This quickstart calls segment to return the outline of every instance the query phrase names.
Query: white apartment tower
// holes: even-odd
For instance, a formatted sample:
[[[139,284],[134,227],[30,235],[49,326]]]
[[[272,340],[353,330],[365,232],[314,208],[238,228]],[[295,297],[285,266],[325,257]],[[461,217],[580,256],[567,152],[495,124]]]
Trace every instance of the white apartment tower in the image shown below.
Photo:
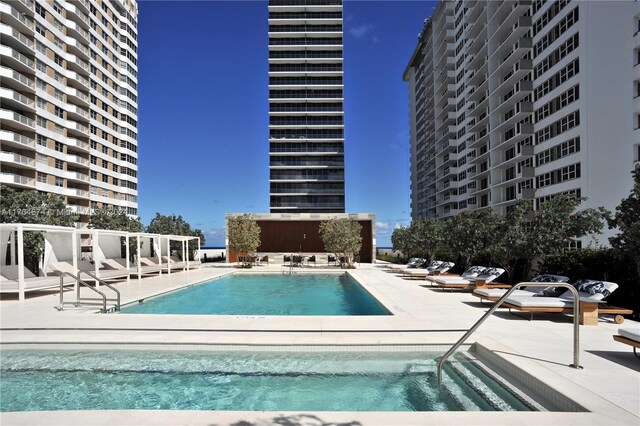
[[[640,154],[640,1],[609,1],[531,0],[489,2],[465,1],[441,1],[424,25],[417,46],[403,76],[409,84],[411,166],[411,205],[413,218],[450,216],[464,210],[491,207],[503,213],[518,199],[530,200],[535,208],[557,194],[566,193],[589,198],[580,208],[603,206],[612,211],[628,195],[632,185],[631,172]]]
[[[270,212],[275,213],[328,213],[345,211],[344,160],[343,34],[342,0],[269,0],[269,126]]]
[[[92,208],[119,208],[131,215],[137,215],[137,7],[135,0],[11,0],[0,4],[1,59],[0,164],[0,183],[19,189],[29,189],[62,195],[73,211],[80,215],[80,227],[86,226]]]

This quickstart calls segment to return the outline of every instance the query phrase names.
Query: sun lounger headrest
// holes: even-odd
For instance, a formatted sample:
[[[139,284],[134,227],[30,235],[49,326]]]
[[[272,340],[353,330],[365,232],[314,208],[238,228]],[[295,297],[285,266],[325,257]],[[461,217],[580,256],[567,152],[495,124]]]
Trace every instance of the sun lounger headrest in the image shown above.
[[[498,277],[504,273],[504,269],[491,267],[487,267],[489,268],[485,268],[482,272],[479,273],[480,276],[494,277],[496,278]]]
[[[434,260],[429,263],[428,268],[436,268],[440,266],[443,262],[442,261]]]
[[[569,281],[569,277],[559,275],[547,274],[542,274],[535,277],[530,280],[532,282],[545,282],[554,283],[552,282],[561,283],[565,283]]]
[[[470,266],[464,271],[463,275],[465,275],[465,276],[474,274],[477,275],[483,271],[484,271],[485,267],[481,266]]]
[[[601,300],[607,297],[619,287],[616,283],[585,279],[581,279],[572,284],[580,294],[580,296],[596,300]],[[563,294],[565,296],[572,297],[570,292]]]
[[[444,262],[438,267],[441,269],[449,269],[456,265],[452,262]]]
[[[426,260],[422,258],[411,258],[408,263],[407,265],[415,265],[424,263]]]

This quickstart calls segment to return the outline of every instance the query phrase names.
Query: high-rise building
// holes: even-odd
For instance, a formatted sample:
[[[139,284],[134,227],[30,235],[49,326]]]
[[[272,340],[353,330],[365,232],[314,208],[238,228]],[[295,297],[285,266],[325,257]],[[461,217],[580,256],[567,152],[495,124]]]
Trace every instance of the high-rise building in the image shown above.
[[[558,194],[570,194],[588,198],[581,208],[604,206],[612,211],[632,188],[631,171],[640,154],[640,2],[545,0],[488,2],[464,0],[440,2],[424,25],[416,48],[403,76],[409,84],[411,167],[411,200],[412,218],[449,216],[465,210],[490,207],[504,214],[517,199],[530,200],[535,208]]]
[[[344,154],[343,42],[342,0],[270,0],[268,5],[269,19],[269,98],[270,212],[277,213],[345,212]]]
[[[62,195],[73,211],[80,215],[80,228],[86,226],[92,208],[119,208],[131,215],[137,215],[137,7],[136,0],[52,0],[15,0],[1,3],[1,82],[0,138],[2,146],[0,156],[0,183],[14,188],[35,190]]]

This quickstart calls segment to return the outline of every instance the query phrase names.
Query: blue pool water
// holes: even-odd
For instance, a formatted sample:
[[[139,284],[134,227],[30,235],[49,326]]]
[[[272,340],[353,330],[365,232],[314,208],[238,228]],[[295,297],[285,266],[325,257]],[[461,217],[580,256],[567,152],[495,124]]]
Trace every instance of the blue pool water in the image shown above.
[[[351,277],[346,274],[296,274],[292,275],[270,274],[234,274],[225,277],[146,300],[142,303],[135,303],[122,307],[122,313],[228,315],[391,315],[379,302]]]
[[[463,356],[458,356],[445,371],[443,386],[439,388],[434,374],[436,354],[427,352],[374,353],[366,352],[318,353],[147,351],[6,350],[1,354],[0,411],[17,411],[115,409],[222,410],[319,411],[395,411],[530,410],[530,406],[499,385]]]

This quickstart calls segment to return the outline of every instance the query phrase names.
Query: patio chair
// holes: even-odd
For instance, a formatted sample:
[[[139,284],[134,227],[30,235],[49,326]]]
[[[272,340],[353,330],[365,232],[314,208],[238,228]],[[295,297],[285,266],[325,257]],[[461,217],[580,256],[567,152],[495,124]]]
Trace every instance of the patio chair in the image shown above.
[[[632,346],[634,355],[640,359],[640,356],[637,352],[637,348],[640,348],[640,329],[618,329],[618,335],[614,335],[613,338],[615,341]]]
[[[337,260],[335,256],[331,254],[329,254],[328,257],[328,265],[334,264],[334,266],[337,262]]]
[[[153,258],[149,257],[140,257],[140,262],[142,266],[153,266],[157,267],[159,266],[161,270],[168,270],[169,266],[166,262],[158,263],[158,261],[156,257]]]
[[[487,300],[490,301],[496,301],[502,297],[509,289],[491,288],[478,288],[473,291],[472,295],[481,299],[481,301]],[[541,282],[556,283],[565,283],[569,281],[569,277],[558,275],[546,274],[542,274],[531,279],[530,282],[541,283]],[[554,287],[552,286],[543,289],[539,287],[525,287],[514,291],[510,296],[519,296],[528,297],[543,293],[545,290],[548,291]]]
[[[129,271],[131,275],[136,275],[140,276],[152,274],[160,274],[162,268],[159,264],[151,265],[146,265],[142,264],[139,271],[138,268],[137,263],[129,262]],[[101,262],[102,265],[105,265],[113,269],[126,269],[126,258],[118,258],[116,259],[103,259]]]
[[[466,278],[434,277],[430,279],[432,284],[438,287],[452,290],[455,289],[472,290],[479,287],[485,287],[489,286],[493,288],[509,288],[511,285],[503,284],[488,284],[492,282],[504,273],[504,269],[490,267],[485,269],[473,278]]]
[[[172,256],[168,257],[166,256],[162,256],[161,258],[163,262],[167,262],[172,270],[185,270],[186,268],[186,263],[176,256]]]
[[[313,255],[307,258],[307,265],[311,266],[311,263],[313,263],[314,268],[316,265],[316,257],[317,256]]]
[[[625,321],[622,315],[634,313],[631,310],[607,305],[603,300],[619,287],[616,283],[592,280],[579,280],[572,284],[578,290],[580,307],[580,325],[597,325],[599,314],[613,314],[615,323],[620,324]],[[541,297],[540,295],[532,297],[520,296],[507,298],[500,307],[508,308],[510,312],[517,311],[530,313],[530,321],[536,312],[549,313],[573,313],[573,295],[569,290],[558,297]]]

